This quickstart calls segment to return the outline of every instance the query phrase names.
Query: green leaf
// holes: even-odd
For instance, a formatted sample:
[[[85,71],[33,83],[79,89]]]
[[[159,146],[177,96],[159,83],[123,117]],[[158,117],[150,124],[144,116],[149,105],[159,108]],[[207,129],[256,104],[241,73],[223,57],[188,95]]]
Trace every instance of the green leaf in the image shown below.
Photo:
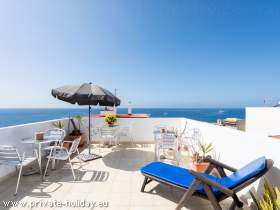
[[[276,208],[279,209],[280,209],[280,192],[278,188],[276,187],[274,187],[274,191],[276,196],[275,203]]]
[[[257,198],[255,194],[251,191],[249,191],[250,194],[253,200],[253,201],[255,204],[258,210],[261,210],[262,209],[260,203]]]
[[[58,122],[54,122],[53,125],[53,126],[57,128],[62,129],[64,128],[64,122],[62,121],[56,121]]]
[[[280,208],[280,192],[278,188],[276,187],[272,187],[272,186],[267,179],[265,179],[264,184],[264,189],[262,197],[259,200],[254,193],[250,191],[250,194],[258,210],[279,210]]]

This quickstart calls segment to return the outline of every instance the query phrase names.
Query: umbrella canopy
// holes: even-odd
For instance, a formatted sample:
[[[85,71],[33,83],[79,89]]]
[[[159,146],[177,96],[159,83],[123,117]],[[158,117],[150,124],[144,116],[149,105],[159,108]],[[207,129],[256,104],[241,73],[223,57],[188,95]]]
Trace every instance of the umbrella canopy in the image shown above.
[[[92,83],[85,83],[81,85],[66,85],[52,90],[52,95],[60,100],[73,104],[84,105],[91,105],[110,106],[116,106],[120,105],[120,99],[118,98],[113,94],[109,91],[99,86],[91,84]]]
[[[91,105],[110,106],[116,106],[120,105],[120,99],[118,98],[109,91],[99,86],[95,85],[91,83],[85,83],[81,85],[67,85],[54,89],[52,89],[51,93],[54,97],[59,99],[60,100],[73,104],[83,105],[87,105],[89,106],[88,113],[89,117],[88,136],[88,143],[89,147],[88,151],[88,155],[84,155],[80,158],[85,161],[96,159],[102,157],[99,155],[91,154],[90,150],[91,126]]]

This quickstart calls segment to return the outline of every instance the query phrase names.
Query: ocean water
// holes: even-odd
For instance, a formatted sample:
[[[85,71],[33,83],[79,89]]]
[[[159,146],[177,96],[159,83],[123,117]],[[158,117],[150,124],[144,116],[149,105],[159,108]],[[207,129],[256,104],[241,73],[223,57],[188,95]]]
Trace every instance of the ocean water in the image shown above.
[[[210,122],[216,122],[217,119],[223,119],[229,117],[241,118],[245,118],[245,109],[241,108],[203,108],[134,108],[132,113],[144,113],[148,114],[152,117],[183,117],[201,121]],[[0,127],[4,127],[9,126],[29,123],[48,120],[63,118],[71,116],[79,115],[86,116],[88,115],[88,108],[78,108],[71,109],[67,108],[51,109],[37,109],[0,109]],[[127,108],[118,108],[118,113],[127,113]],[[100,110],[96,108],[92,108],[92,113],[95,114],[99,113]]]

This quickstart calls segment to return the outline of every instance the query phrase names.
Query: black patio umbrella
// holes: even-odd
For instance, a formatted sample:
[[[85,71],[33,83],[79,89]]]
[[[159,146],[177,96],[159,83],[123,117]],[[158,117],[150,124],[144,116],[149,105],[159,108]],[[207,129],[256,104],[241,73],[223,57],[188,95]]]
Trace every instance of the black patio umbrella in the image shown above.
[[[52,89],[51,93],[54,97],[59,99],[60,100],[73,104],[83,105],[87,105],[89,109],[88,108],[89,122],[89,129],[88,133],[89,137],[89,141],[88,144],[90,145],[90,139],[91,133],[90,129],[91,125],[90,119],[91,111],[91,105],[110,106],[116,106],[120,105],[120,99],[118,98],[113,94],[109,91],[99,86],[95,85],[91,83],[85,83],[81,85],[67,85],[54,89]],[[83,160],[90,160],[95,159],[101,157],[90,153],[90,146],[89,147],[89,154],[86,156],[82,156]]]

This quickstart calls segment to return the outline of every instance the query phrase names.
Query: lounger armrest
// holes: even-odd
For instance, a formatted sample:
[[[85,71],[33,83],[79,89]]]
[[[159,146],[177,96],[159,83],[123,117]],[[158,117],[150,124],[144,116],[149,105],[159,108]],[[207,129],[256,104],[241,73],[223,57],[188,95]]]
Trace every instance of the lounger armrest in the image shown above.
[[[267,169],[271,169],[273,166],[274,165],[274,161],[271,159],[266,159],[266,165]]]
[[[202,174],[192,170],[189,170],[190,174],[194,176],[195,178],[196,179],[200,181],[202,185],[205,184],[210,185],[208,186],[214,187],[218,189],[222,192],[228,195],[229,196],[231,196],[235,193],[232,190],[225,187],[220,184],[209,179],[202,175]]]
[[[228,170],[234,172],[235,172],[238,170],[234,168],[218,161],[211,158],[212,157],[207,157],[206,156],[205,161],[209,162],[214,165]]]

